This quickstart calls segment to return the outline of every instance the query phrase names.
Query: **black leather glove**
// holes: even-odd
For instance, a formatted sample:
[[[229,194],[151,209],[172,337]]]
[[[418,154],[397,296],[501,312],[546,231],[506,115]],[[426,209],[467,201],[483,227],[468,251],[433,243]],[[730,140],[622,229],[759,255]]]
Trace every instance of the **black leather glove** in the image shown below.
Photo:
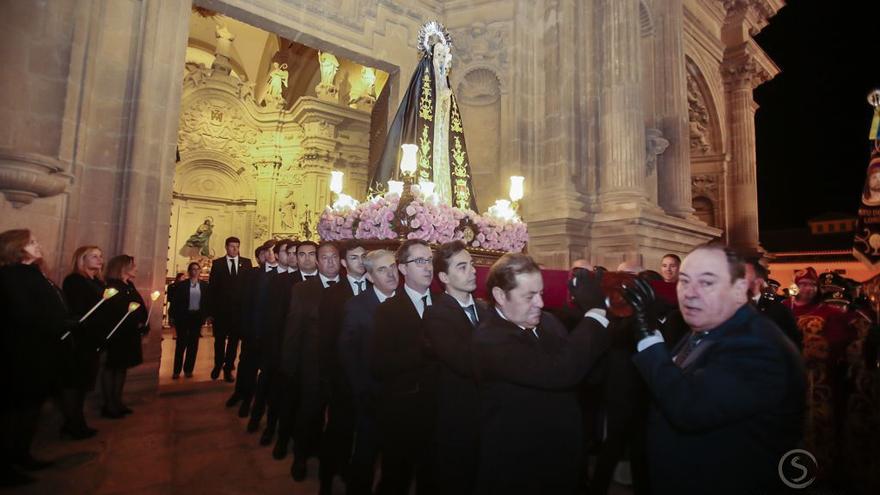
[[[632,283],[625,284],[622,288],[623,296],[628,303],[634,310],[633,319],[633,328],[634,336],[637,342],[653,333],[656,323],[649,316],[649,312],[655,301],[655,294],[651,286],[645,281],[639,278],[635,278]]]
[[[571,299],[579,309],[585,312],[593,308],[604,308],[603,295],[600,284],[602,272],[601,270],[591,272],[584,268],[575,268],[572,272],[572,276],[568,283],[569,294]]]

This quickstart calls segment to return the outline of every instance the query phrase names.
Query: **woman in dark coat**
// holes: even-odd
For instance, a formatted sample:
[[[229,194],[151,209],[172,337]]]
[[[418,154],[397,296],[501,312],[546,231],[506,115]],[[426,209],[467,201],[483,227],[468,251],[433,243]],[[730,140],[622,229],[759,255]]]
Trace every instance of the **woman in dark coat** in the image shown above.
[[[126,255],[120,255],[113,258],[108,262],[105,277],[107,287],[117,289],[119,293],[105,303],[106,309],[102,307],[102,320],[109,324],[110,332],[125,315],[131,303],[136,303],[140,306],[125,319],[112,335],[108,335],[103,345],[107,352],[102,377],[102,391],[104,398],[103,416],[116,419],[133,411],[122,403],[122,395],[128,367],[135,367],[143,362],[141,338],[147,327],[147,309],[133,282],[137,275],[137,267],[133,257]]]
[[[83,410],[86,395],[94,389],[99,366],[99,354],[96,349],[112,327],[107,328],[96,312],[79,325],[69,337],[71,345],[69,354],[64,361],[66,365],[61,374],[61,388],[60,403],[65,422],[61,430],[62,434],[77,439],[91,438],[97,431],[86,424]],[[100,276],[104,266],[103,252],[96,246],[81,246],[74,252],[70,274],[63,280],[63,290],[72,318],[78,321],[101,300],[104,289],[104,283]]]
[[[32,478],[17,470],[15,466],[25,470],[40,469],[51,464],[33,459],[30,450],[42,404],[52,391],[61,338],[67,324],[67,310],[61,292],[41,271],[42,250],[39,244],[28,229],[19,229],[0,233],[0,350],[0,384],[4,396],[0,404],[0,442],[2,446],[2,459],[0,463],[0,486],[15,486],[32,482]]]

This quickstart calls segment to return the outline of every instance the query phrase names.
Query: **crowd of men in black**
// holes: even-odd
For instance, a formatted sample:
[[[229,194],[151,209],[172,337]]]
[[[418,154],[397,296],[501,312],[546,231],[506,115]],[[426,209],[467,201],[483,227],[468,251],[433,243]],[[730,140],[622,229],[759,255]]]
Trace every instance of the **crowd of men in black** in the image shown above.
[[[173,376],[192,373],[200,328],[209,316],[213,319],[216,352],[212,377],[236,383],[226,407],[235,407],[264,446],[274,443],[273,458],[283,459],[293,447],[292,478],[305,480],[309,456],[318,456],[321,493],[331,493],[335,476],[345,481],[346,493],[407,494],[414,487],[416,493],[606,493],[616,461],[629,455],[636,493],[774,493],[782,488],[780,458],[800,441],[804,410],[804,370],[795,344],[751,302],[745,262],[723,245],[698,246],[681,264],[674,302],[658,297],[648,274],[628,275],[584,265],[574,268],[568,285],[571,307],[555,316],[544,310],[542,273],[535,261],[526,254],[505,254],[490,269],[485,283],[488,303],[474,298],[477,281],[473,259],[460,240],[433,248],[421,240],[406,240],[395,253],[382,249],[367,251],[363,244],[269,241],[256,250],[257,266],[239,255],[239,240],[226,239],[226,256],[214,260],[208,284],[198,280],[199,264],[188,267],[188,278],[169,289],[170,315],[178,331]],[[90,370],[100,356],[79,319],[100,298],[101,286],[94,286],[78,311],[66,308],[63,296],[35,265],[39,257],[28,252],[32,237],[9,247],[0,233],[0,266],[5,356],[25,355],[4,363],[8,386],[30,401],[3,406],[4,475],[15,482],[20,469],[41,467],[29,454],[29,438],[14,429],[29,425],[50,388],[30,372],[39,370],[37,346],[53,344],[67,329],[84,342]],[[132,259],[114,271],[116,257],[107,266],[106,282],[126,292],[100,324],[112,323],[130,301],[141,301],[130,282],[136,273]],[[105,394],[105,416],[118,417],[125,413],[112,373]],[[596,409],[578,390],[597,383],[604,387],[601,422],[591,418]],[[596,424],[601,424],[599,459],[591,479],[585,457]],[[80,398],[65,427],[84,435]],[[134,343],[147,319],[145,314],[127,320],[129,338]],[[114,369],[106,333],[98,335],[108,344],[104,367]],[[58,301],[55,310],[46,310],[46,299]],[[443,290],[432,292],[435,275]],[[38,295],[39,310],[28,299]],[[240,340],[238,367],[233,366]]]
[[[381,249],[370,251],[360,242],[330,243],[270,241],[256,249],[257,266],[239,255],[237,238],[228,238],[226,256],[214,260],[209,281],[209,311],[200,313],[184,328],[197,328],[210,313],[215,327],[215,365],[211,376],[236,383],[226,405],[248,420],[247,432],[261,432],[259,444],[273,446],[272,457],[282,460],[293,449],[291,475],[296,482],[306,479],[308,457],[319,457],[320,493],[332,493],[333,477],[340,477],[351,494],[460,493],[607,493],[618,460],[630,458],[635,493],[750,493],[753,488],[769,494],[782,486],[777,469],[781,455],[799,443],[803,409],[804,376],[796,346],[761,311],[747,293],[756,276],[736,254],[717,246],[704,246],[690,255],[692,268],[677,282],[680,259],[666,256],[661,271],[628,276],[583,264],[571,270],[570,306],[552,314],[543,310],[543,280],[538,265],[525,254],[505,254],[490,270],[486,283],[489,303],[473,298],[477,282],[473,260],[461,241],[433,248],[419,240],[405,241],[395,253]],[[173,288],[171,315],[183,322],[187,290]],[[589,450],[599,457],[590,477],[585,455]],[[178,348],[189,346],[189,330],[179,331]],[[238,339],[242,343],[236,378],[232,371]],[[795,338],[790,314],[781,324]],[[194,274],[182,289],[197,290]],[[610,311],[609,303],[628,308],[628,312]],[[175,357],[175,377],[180,373],[181,357]],[[442,292],[431,292],[436,277]],[[699,467],[685,475],[684,466]]]

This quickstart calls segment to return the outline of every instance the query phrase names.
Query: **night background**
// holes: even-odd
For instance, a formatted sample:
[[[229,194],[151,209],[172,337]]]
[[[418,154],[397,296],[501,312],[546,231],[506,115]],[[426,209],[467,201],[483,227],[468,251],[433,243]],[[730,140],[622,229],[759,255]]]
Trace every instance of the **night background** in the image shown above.
[[[866,98],[871,89],[880,87],[880,1],[835,3],[812,0],[787,0],[786,5],[755,38],[781,70],[780,74],[755,90],[754,97],[760,107],[756,114],[757,173],[760,223],[760,230],[805,227],[808,219],[826,212],[856,214],[870,154],[869,128],[873,112]]]

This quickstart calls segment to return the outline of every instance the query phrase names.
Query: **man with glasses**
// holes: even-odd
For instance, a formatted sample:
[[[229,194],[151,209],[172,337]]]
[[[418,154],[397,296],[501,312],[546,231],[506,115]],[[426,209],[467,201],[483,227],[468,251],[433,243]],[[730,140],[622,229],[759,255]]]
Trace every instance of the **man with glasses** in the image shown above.
[[[429,245],[422,240],[412,239],[404,242],[396,252],[397,266],[404,279],[404,287],[378,307],[375,318],[375,332],[372,340],[371,371],[379,386],[377,407],[379,422],[383,440],[382,457],[383,482],[389,494],[407,494],[414,474],[418,493],[423,493],[434,483],[430,472],[436,371],[436,363],[423,357],[423,318],[426,308],[432,304],[435,296],[429,292],[433,277],[433,257]]]

